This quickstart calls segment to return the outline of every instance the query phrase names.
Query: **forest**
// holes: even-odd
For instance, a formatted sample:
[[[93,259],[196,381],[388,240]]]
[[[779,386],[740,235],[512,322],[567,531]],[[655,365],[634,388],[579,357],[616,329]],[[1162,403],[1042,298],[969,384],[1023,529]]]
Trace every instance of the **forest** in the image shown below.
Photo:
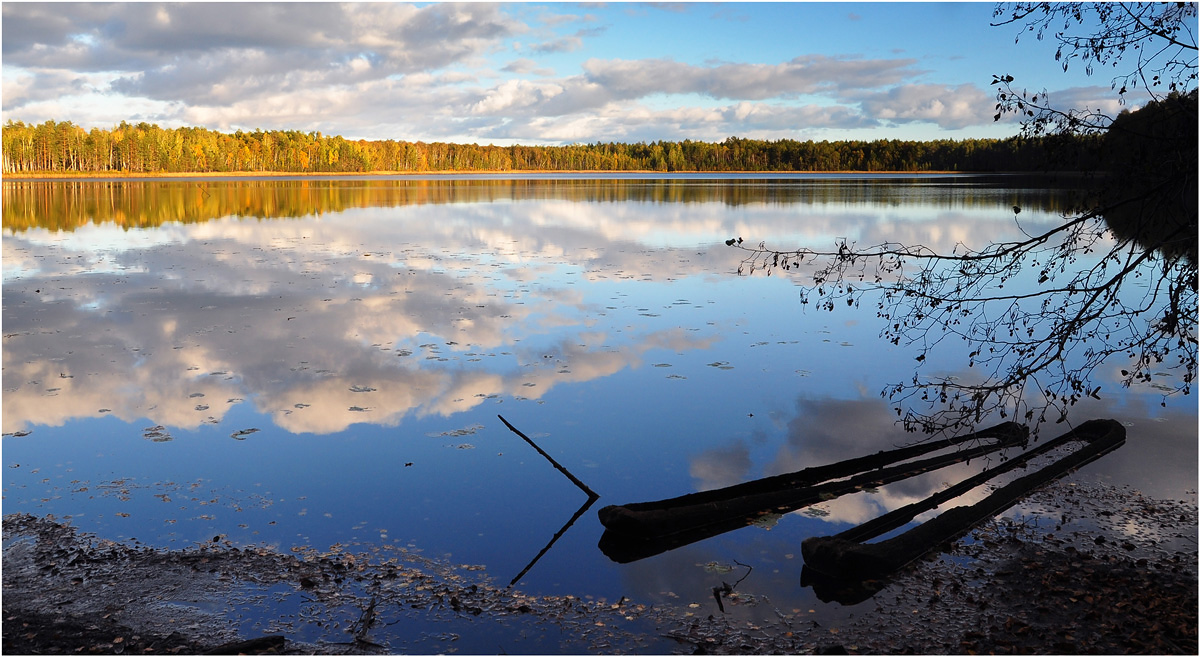
[[[811,172],[824,171],[871,172],[961,171],[966,172],[1077,170],[1088,162],[1088,137],[1054,136],[922,141],[880,140],[864,141],[835,141],[759,140],[730,137],[716,144],[701,141],[578,144],[559,146],[505,146],[377,140],[350,140],[317,132],[282,130],[225,133],[197,127],[165,128],[144,122],[87,130],[68,121],[49,121],[36,125],[10,120],[2,128],[4,174],[312,173],[327,174],[382,172],[587,171],[724,172],[747,171]]]

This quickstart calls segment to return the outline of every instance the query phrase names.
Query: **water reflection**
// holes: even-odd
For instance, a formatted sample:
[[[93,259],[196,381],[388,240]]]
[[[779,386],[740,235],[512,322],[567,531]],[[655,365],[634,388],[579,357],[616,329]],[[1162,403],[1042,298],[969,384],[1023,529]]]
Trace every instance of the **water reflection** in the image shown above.
[[[828,176],[798,175],[764,179],[715,176],[661,177],[657,176],[499,177],[488,176],[385,179],[256,179],[12,181],[4,182],[3,227],[11,233],[37,228],[72,231],[86,225],[112,223],[126,228],[159,226],[169,223],[198,223],[226,217],[273,219],[320,216],[355,209],[436,204],[484,204],[500,202],[526,202],[703,204],[714,203],[732,207],[768,204],[825,204],[866,203],[886,206],[917,201],[946,208],[993,208],[1021,205],[1040,212],[1058,213],[1069,209],[1068,196],[1043,193],[1044,178],[1030,188],[1024,188],[1012,177],[961,175],[947,178],[865,175]],[[935,197],[927,194],[931,187],[939,191]]]
[[[704,350],[720,338],[715,330],[662,326],[592,328],[612,307],[584,297],[579,284],[614,280],[665,281],[731,271],[733,255],[714,246],[722,236],[741,232],[810,240],[851,231],[865,240],[911,238],[917,230],[933,245],[1012,229],[994,210],[972,219],[953,209],[996,200],[987,190],[952,186],[928,205],[929,218],[898,220],[874,204],[846,203],[865,188],[887,203],[904,196],[908,184],[882,185],[873,180],[829,181],[793,187],[719,181],[505,180],[305,181],[5,183],[5,294],[5,432],[110,413],[130,422],[142,416],[177,428],[219,423],[232,406],[248,399],[277,425],[293,432],[335,433],[357,422],[394,424],[409,413],[450,415],[500,395],[540,398],[557,384],[587,381],[639,365],[647,350]],[[224,216],[315,217],[336,214],[303,222],[212,220]],[[107,224],[168,225],[149,233],[116,231]],[[723,207],[763,203],[751,214],[726,212]],[[401,215],[371,208],[416,205]],[[34,216],[40,228],[22,228]],[[73,233],[48,232],[66,225]]]
[[[850,455],[863,455],[906,446],[918,441],[919,437],[897,430],[893,424],[895,413],[886,401],[874,396],[852,399],[801,396],[795,400],[793,416],[785,422],[784,438],[771,457],[761,467],[761,476],[768,477],[840,461]],[[988,456],[973,461],[948,465],[933,472],[908,478],[858,494],[832,497],[798,513],[833,523],[857,524],[926,498],[938,489],[978,472],[980,465],[992,462]],[[710,490],[753,479],[750,467],[750,446],[742,441],[697,454],[690,460],[697,490]],[[962,501],[973,503],[985,496],[985,491],[976,490],[963,494]]]
[[[995,186],[959,179],[864,180],[353,180],[4,183],[3,294],[3,405],[5,510],[69,516],[85,530],[166,545],[224,535],[234,542],[278,545],[391,542],[485,566],[504,581],[523,570],[580,506],[575,489],[495,420],[499,409],[610,503],[673,497],[887,449],[906,439],[878,392],[885,383],[912,376],[912,353],[879,342],[873,308],[808,313],[787,277],[738,278],[739,252],[722,244],[734,234],[785,244],[909,241],[948,251],[956,242],[1004,239],[1013,233],[1011,205],[1022,204],[1022,221],[1049,226],[1065,201],[1056,192]],[[612,565],[595,547],[602,530],[593,512],[580,516],[518,583],[530,590],[709,601],[716,576],[700,565],[754,562],[756,573],[741,586],[784,604],[816,604],[800,584],[799,541],[922,499],[958,473],[942,472],[815,505],[823,514],[792,513],[770,528],[748,528],[625,566]],[[1171,496],[1195,484],[1195,409],[1159,409],[1153,391],[1134,389],[1079,411],[1079,417],[1118,417],[1130,427],[1131,442],[1154,440],[1155,449],[1127,449],[1120,461],[1095,464],[1115,482],[1161,482]]]
[[[137,252],[138,265],[120,274],[86,274],[64,279],[61,271],[26,278],[6,286],[4,431],[19,431],[32,422],[55,426],[70,418],[110,413],[129,421],[145,416],[177,428],[220,422],[231,406],[248,398],[279,426],[293,432],[330,433],[360,421],[393,425],[408,413],[450,415],[497,395],[540,397],[556,385],[602,377],[639,363],[647,349],[682,351],[707,348],[718,338],[676,328],[633,328],[616,337],[590,330],[589,306],[568,289],[548,283],[529,288],[513,287],[505,275],[466,275],[350,258],[341,282],[289,267],[281,250],[248,250],[207,235],[209,249],[172,245]]]

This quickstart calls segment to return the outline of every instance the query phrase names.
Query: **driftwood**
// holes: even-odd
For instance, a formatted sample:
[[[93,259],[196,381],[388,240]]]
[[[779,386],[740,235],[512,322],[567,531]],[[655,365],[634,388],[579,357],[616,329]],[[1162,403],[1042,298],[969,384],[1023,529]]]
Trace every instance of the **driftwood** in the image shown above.
[[[604,507],[597,513],[606,530],[600,541],[600,549],[614,561],[626,563],[745,526],[766,513],[786,513],[827,499],[904,479],[1005,448],[1027,444],[1028,428],[1011,421],[972,434],[919,444],[757,480],[717,490],[700,492],[660,501]],[[900,463],[944,448],[972,443],[952,453],[904,463]]]
[[[511,431],[515,433],[536,450],[540,454],[549,461],[551,465],[562,473],[573,483],[588,495],[589,500],[595,501],[600,496],[596,493],[543,450],[527,436],[517,429],[502,416],[497,416]]]
[[[588,499],[556,533],[554,534],[550,540],[534,557],[508,584],[509,589],[524,577],[540,559],[543,555],[547,553],[559,538],[592,506],[597,498],[593,497],[589,497]]]
[[[1009,508],[1039,487],[1107,454],[1124,444],[1127,435],[1124,426],[1115,420],[1090,420],[1057,438],[919,502],[901,508],[834,536],[810,537],[801,543],[805,563],[801,584],[812,585],[820,598],[850,604],[869,598],[881,584],[882,579],[931,551],[966,534],[975,526]],[[918,515],[964,493],[998,475],[1018,467],[1023,467],[1034,458],[1072,442],[1081,442],[1085,445],[1072,453],[1000,488],[975,505],[955,507],[898,536],[875,543],[863,542],[909,523]]]
[[[509,583],[509,587],[514,586],[540,559],[573,524],[580,517],[601,497],[542,449],[531,439],[511,424],[502,416],[497,416],[508,428],[536,450],[540,454],[556,469],[562,473],[588,496],[587,500],[535,556]]]

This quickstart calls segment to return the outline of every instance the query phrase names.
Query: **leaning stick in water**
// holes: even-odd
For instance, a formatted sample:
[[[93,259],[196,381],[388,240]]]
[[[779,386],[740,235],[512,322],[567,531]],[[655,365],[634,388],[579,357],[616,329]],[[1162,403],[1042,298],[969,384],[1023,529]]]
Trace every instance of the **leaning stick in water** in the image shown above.
[[[600,496],[572,474],[564,467],[557,462],[548,454],[523,433],[517,429],[502,416],[498,415],[499,419],[511,430],[532,446],[535,450],[549,461],[553,466],[567,477],[578,487],[588,495],[590,500],[598,499]]]

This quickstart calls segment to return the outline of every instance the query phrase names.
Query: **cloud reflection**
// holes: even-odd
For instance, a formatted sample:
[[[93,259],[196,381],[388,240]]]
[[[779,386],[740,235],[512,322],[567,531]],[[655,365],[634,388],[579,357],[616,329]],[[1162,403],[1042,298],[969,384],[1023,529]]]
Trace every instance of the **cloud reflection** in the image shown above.
[[[288,255],[265,250],[250,269],[239,269],[220,256],[228,242],[212,241],[213,251],[173,246],[134,256],[149,264],[146,271],[122,275],[81,275],[59,280],[54,294],[49,276],[34,276],[6,285],[4,431],[17,431],[31,423],[57,426],[70,419],[111,413],[129,422],[145,417],[156,423],[186,428],[219,421],[232,406],[246,398],[288,431],[330,433],[356,422],[395,424],[408,413],[448,415],[471,407],[494,395],[540,398],[556,385],[606,376],[639,363],[647,349],[689,350],[705,348],[718,338],[675,329],[638,331],[622,338],[629,343],[610,345],[594,331],[580,301],[550,285],[521,291],[496,289],[486,278],[416,270],[391,271],[390,264],[362,265],[385,282],[360,285],[361,273],[330,285],[327,278],[294,271],[274,260]],[[544,334],[559,337],[547,348],[523,347],[519,341]]]
[[[248,402],[289,432],[330,433],[360,422],[395,425],[408,415],[451,415],[496,397],[542,398],[558,384],[588,381],[638,366],[647,350],[707,350],[720,337],[715,326],[688,329],[659,320],[620,317],[600,283],[668,282],[694,276],[720,276],[733,273],[740,254],[721,243],[730,234],[800,245],[848,233],[869,241],[922,236],[935,248],[961,238],[967,224],[973,236],[991,236],[1015,229],[1006,211],[986,194],[979,199],[952,186],[913,208],[921,221],[892,219],[888,209],[894,188],[862,182],[798,181],[771,191],[719,181],[582,179],[575,181],[410,180],[400,181],[209,182],[207,191],[188,184],[127,183],[129,208],[105,218],[113,183],[5,183],[4,296],[4,432],[104,415],[182,428],[220,422],[235,405]],[[10,218],[46,215],[20,209],[47,194],[81,195],[65,209],[92,208],[86,217],[49,216],[53,226],[70,226],[69,232],[8,223]],[[187,216],[154,216],[151,229],[120,229],[120,216],[145,208],[180,208]],[[255,220],[257,204],[279,216],[305,219]],[[700,476],[715,483],[743,475],[712,472]],[[175,202],[156,203],[160,192]]]

